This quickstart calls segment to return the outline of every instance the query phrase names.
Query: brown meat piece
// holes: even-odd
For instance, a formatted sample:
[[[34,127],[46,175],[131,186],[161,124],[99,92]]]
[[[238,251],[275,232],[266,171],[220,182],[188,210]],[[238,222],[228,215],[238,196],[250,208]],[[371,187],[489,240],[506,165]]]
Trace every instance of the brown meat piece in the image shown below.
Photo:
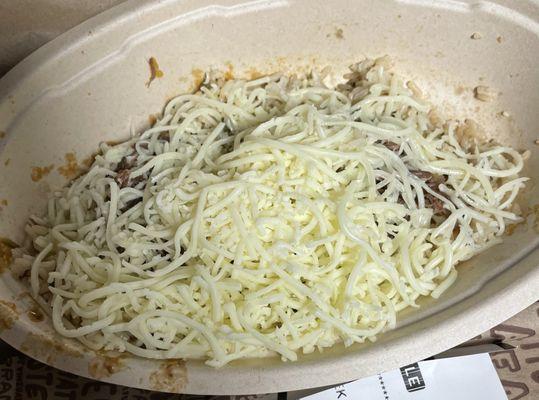
[[[140,175],[134,178],[129,180],[128,184],[130,187],[134,187],[136,186],[141,182],[145,181],[146,178],[144,176]]]
[[[440,194],[438,189],[439,185],[446,181],[446,177],[443,175],[434,175],[428,171],[414,170],[409,171],[418,178],[424,181],[430,189]],[[444,216],[448,217],[448,211],[444,207],[444,202],[430,193],[426,192],[424,194],[426,207],[433,209],[435,215]]]
[[[410,170],[411,173],[420,179],[424,181],[427,181],[432,180],[433,176],[430,172],[419,170]]]
[[[444,205],[443,201],[431,194],[427,192],[424,194],[425,198],[425,204],[427,208],[429,208],[433,209],[435,215],[443,216],[447,217],[449,212],[448,210],[447,210],[443,207]]]
[[[128,156],[124,156],[118,164],[116,168],[117,171],[125,170],[129,170],[130,169],[135,165],[137,158],[137,157],[134,153]]]
[[[126,169],[123,169],[119,171],[114,179],[121,189],[122,188],[128,186],[129,180],[130,170]]]
[[[415,170],[410,170],[411,173],[417,177],[425,182],[432,190],[437,191],[440,184],[446,183],[447,177],[443,175],[435,175],[427,171]]]
[[[391,141],[385,141],[381,143],[390,150],[394,152],[399,152],[400,148],[400,145]]]
[[[166,250],[162,249],[163,250],[159,250],[158,253],[161,257],[165,257],[169,254],[168,253]]]
[[[131,179],[130,176],[131,170],[130,170],[125,169],[118,172],[115,178],[116,183],[118,184],[120,188],[129,187],[136,187],[140,182],[144,182],[146,178],[144,176],[140,175],[136,177]]]
[[[142,201],[142,199],[141,197],[137,197],[139,198],[132,199],[126,202],[125,204],[120,210],[122,213],[130,209]]]
[[[133,150],[133,153],[123,157],[117,165],[116,169],[117,173],[115,180],[120,188],[128,187],[134,187],[141,182],[146,179],[142,176],[138,176],[131,179],[130,176],[132,170],[136,163],[137,159],[137,154]]]

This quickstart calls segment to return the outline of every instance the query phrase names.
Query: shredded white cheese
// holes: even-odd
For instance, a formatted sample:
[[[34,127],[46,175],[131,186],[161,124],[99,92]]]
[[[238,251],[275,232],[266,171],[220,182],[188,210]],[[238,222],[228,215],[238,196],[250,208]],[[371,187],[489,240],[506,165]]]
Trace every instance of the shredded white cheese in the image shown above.
[[[511,148],[486,144],[462,148],[453,122],[441,129],[428,122],[429,105],[414,97],[409,85],[387,70],[384,59],[367,60],[353,66],[347,83],[335,89],[326,87],[318,75],[302,80],[276,75],[252,81],[207,82],[198,94],[179,96],[168,103],[158,124],[126,142],[115,146],[103,145],[90,171],[50,198],[47,215],[32,218],[27,228],[34,251],[15,260],[21,271],[29,270],[33,296],[51,306],[54,326],[62,335],[78,338],[92,349],[119,350],[150,358],[202,358],[217,368],[235,359],[279,354],[284,360],[296,360],[298,353],[309,353],[342,342],[346,345],[367,340],[396,325],[396,312],[415,304],[420,295],[438,297],[458,278],[455,265],[498,242],[508,224],[520,221],[511,206],[527,178],[519,178],[523,157]]]

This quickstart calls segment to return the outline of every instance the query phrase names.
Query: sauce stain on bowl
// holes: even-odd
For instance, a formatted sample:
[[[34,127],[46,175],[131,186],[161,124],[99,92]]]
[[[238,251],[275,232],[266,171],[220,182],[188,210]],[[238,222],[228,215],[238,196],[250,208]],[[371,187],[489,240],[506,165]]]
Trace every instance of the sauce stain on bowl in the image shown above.
[[[80,174],[81,170],[78,164],[75,153],[71,152],[65,154],[64,159],[65,157],[65,164],[61,166],[57,169],[59,173],[67,179],[72,179],[76,177]]]
[[[81,350],[77,348],[75,344],[66,340],[60,340],[41,334],[29,333],[20,347],[21,350],[36,359],[45,361],[48,364],[53,363],[56,358],[68,356],[75,357],[82,357],[83,354]]]
[[[0,332],[12,328],[15,322],[19,318],[19,314],[17,311],[16,305],[11,302],[0,300]]]
[[[13,259],[12,252],[12,246],[11,246],[0,238],[0,274],[7,270],[8,270],[9,266],[10,266]]]
[[[186,365],[184,360],[169,360],[162,363],[158,370],[154,371],[150,376],[150,385],[152,389],[166,392],[179,393],[188,384],[188,375]]]
[[[91,376],[96,379],[100,379],[109,377],[114,374],[118,372],[124,368],[122,357],[98,356],[89,362],[88,367],[88,371]]]
[[[54,164],[50,164],[52,165],[45,166],[43,167],[35,166],[31,168],[31,178],[33,182],[37,182],[47,175],[53,170],[54,166]]]
[[[42,322],[44,319],[44,315],[42,311],[39,308],[35,307],[31,309],[27,312],[27,313],[28,318],[33,322]]]

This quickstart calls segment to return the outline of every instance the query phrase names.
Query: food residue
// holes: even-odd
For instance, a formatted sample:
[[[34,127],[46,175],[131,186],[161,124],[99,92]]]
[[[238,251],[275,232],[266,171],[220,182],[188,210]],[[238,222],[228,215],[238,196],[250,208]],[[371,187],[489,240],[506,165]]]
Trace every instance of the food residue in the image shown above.
[[[503,39],[503,37],[501,36],[497,36],[496,40],[498,43],[502,43]]]
[[[535,224],[534,228],[537,233],[539,233],[539,204],[537,204],[532,207],[532,212],[535,219]]]
[[[431,109],[427,115],[428,115],[429,121],[430,122],[432,126],[441,127],[443,123],[442,119],[439,115],[435,108]]]
[[[485,102],[491,101],[495,99],[497,95],[496,91],[495,91],[491,88],[487,86],[481,85],[480,85],[474,88],[474,97],[478,100]]]
[[[539,139],[536,139],[534,143],[536,144],[534,145],[539,145]]]
[[[65,154],[64,159],[65,157],[66,164],[59,167],[57,169],[60,174],[66,178],[69,179],[75,178],[81,171],[76,159],[75,153],[70,152]]]
[[[524,225],[526,221],[525,220],[518,223],[515,223],[507,225],[504,233],[508,236],[512,236],[517,228],[520,226]]]
[[[18,318],[18,314],[17,309],[15,304],[7,301],[0,300],[0,332],[7,329],[10,329]]]
[[[7,199],[3,199],[1,200],[0,201],[0,211],[5,207],[7,207],[8,203]]]
[[[44,315],[42,311],[37,307],[32,307],[27,313],[29,319],[33,322],[40,322],[44,320]]]
[[[88,371],[90,375],[94,378],[99,379],[109,377],[115,373],[119,372],[123,368],[122,361],[121,357],[98,356],[90,361],[88,365]]]
[[[169,392],[180,393],[187,383],[188,382],[187,371],[184,360],[168,360],[161,365],[159,369],[154,372],[150,375],[150,384],[153,389]]]
[[[465,146],[471,146],[472,142],[476,141],[483,142],[483,143],[487,141],[486,135],[484,131],[474,120],[470,119],[465,119],[464,122],[458,125],[455,131],[455,135],[460,142]]]
[[[225,72],[223,78],[224,76],[225,81],[231,80],[235,78],[234,77],[233,70],[234,70],[233,65],[229,62],[228,61],[225,65],[227,66],[227,70]]]
[[[100,153],[98,152],[94,152],[89,156],[83,159],[81,163],[84,167],[84,168],[89,169],[92,165],[94,163],[96,156]]]
[[[503,111],[500,113],[502,117],[508,118],[510,115],[507,111]]]
[[[464,93],[465,92],[467,88],[466,87],[462,85],[459,85],[455,87],[454,92],[456,95],[460,95]]]
[[[8,166],[10,164],[11,160],[9,157],[8,159],[6,159],[5,163],[4,161],[4,166]]]
[[[150,69],[150,77],[146,84],[147,87],[149,87],[153,81],[157,78],[160,78],[164,76],[164,74],[162,70],[160,70],[158,63],[155,57],[151,57],[149,58],[148,62]]]
[[[202,84],[204,81],[205,75],[203,71],[201,69],[195,68],[196,69],[192,69],[191,75],[193,76],[194,81],[194,85],[193,92],[197,92],[200,88]]]
[[[249,68],[251,69],[247,70],[248,78],[251,80],[257,79],[263,76],[264,76],[264,74],[254,68]]]
[[[406,85],[414,95],[418,97],[422,97],[423,95],[423,94],[420,88],[412,81],[408,81]]]
[[[12,254],[12,250],[16,245],[16,244],[7,239],[0,239],[0,273],[1,273],[8,269],[11,264],[13,258]]]
[[[0,131],[0,139],[4,138],[6,136],[6,132],[2,131]]]
[[[65,355],[76,357],[82,357],[83,353],[70,341],[64,340],[58,340],[42,334],[29,333],[20,347],[22,351],[39,360],[43,360],[47,363],[51,363],[57,357],[65,357]]]
[[[482,36],[479,32],[475,32],[469,37],[472,39],[477,40],[482,38]]]
[[[335,32],[335,37],[338,39],[343,39],[344,37],[344,33],[342,28],[337,28]]]
[[[51,164],[51,165],[43,167],[32,167],[31,172],[31,177],[32,181],[37,182],[41,180],[42,178],[50,173],[54,167],[54,164]]]

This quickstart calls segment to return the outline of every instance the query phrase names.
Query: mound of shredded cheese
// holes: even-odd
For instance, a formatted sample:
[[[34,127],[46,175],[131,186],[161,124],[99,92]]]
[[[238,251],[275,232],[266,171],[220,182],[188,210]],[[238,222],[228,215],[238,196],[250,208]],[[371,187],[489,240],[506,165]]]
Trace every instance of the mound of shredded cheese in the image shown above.
[[[155,126],[119,145],[103,145],[90,170],[50,198],[46,215],[32,217],[27,229],[32,245],[14,262],[20,273],[29,272],[33,296],[50,309],[55,329],[64,336],[77,338],[92,349],[127,351],[147,358],[198,358],[217,368],[235,359],[279,355],[284,360],[296,360],[298,353],[308,353],[335,345],[375,340],[376,335],[395,326],[397,312],[415,304],[419,296],[439,297],[457,278],[456,264],[499,242],[507,224],[521,221],[513,203],[526,178],[517,177],[524,163],[520,154],[511,148],[461,138],[458,123],[436,124],[427,104],[413,95],[412,86],[387,70],[386,59],[367,60],[352,66],[346,82],[335,88],[325,87],[321,76],[313,74],[303,79],[274,75],[251,81],[208,79],[196,94],[181,95],[170,101]]]

